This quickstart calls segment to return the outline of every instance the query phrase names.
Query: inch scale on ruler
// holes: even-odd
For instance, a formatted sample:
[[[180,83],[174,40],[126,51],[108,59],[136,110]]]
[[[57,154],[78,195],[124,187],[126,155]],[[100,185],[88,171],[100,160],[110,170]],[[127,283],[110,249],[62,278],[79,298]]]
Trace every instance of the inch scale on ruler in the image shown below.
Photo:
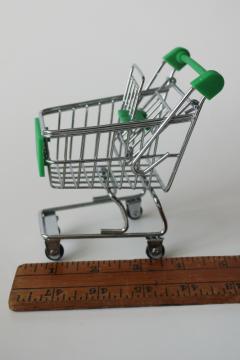
[[[9,299],[9,308],[15,311],[42,310],[120,307],[168,305],[206,304],[217,303],[240,303],[240,256],[211,256],[207,257],[167,258],[160,260],[137,259],[133,260],[86,261],[76,262],[22,264],[17,269]]]

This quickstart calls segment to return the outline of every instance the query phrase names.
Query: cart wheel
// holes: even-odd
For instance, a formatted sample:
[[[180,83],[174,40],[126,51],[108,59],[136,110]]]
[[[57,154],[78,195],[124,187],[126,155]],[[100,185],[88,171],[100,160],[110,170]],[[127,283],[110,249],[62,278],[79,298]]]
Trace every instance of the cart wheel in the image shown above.
[[[61,259],[63,257],[64,253],[64,248],[60,243],[59,248],[59,252],[56,254],[52,254],[52,251],[46,246],[45,250],[45,254],[47,258],[53,261],[57,261]]]
[[[143,214],[143,210],[142,207],[136,208],[132,208],[131,206],[127,206],[127,214],[129,218],[133,220],[137,220],[137,219],[141,218],[142,214]]]
[[[163,257],[165,253],[165,249],[162,243],[160,243],[156,245],[152,245],[148,243],[147,247],[146,248],[146,253],[149,258],[152,259],[156,260],[161,258]]]

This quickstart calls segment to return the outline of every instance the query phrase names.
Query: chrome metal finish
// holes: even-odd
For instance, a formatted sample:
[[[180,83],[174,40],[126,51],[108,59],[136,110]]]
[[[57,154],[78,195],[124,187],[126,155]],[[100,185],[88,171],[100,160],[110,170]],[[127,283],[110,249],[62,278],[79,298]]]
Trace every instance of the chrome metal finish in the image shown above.
[[[142,72],[139,67],[135,64],[131,66],[131,68],[128,80],[127,85],[124,96],[123,96],[121,109],[123,109],[128,110],[130,115],[131,115],[131,120],[134,116],[135,112],[139,100],[139,96],[142,90],[145,79],[145,78]]]
[[[160,201],[155,190],[160,189],[166,192],[170,190],[180,164],[204,102],[205,98],[196,99],[192,97],[194,89],[190,88],[186,93],[177,82],[175,71],[171,71],[165,82],[160,82],[160,76],[165,65],[164,61],[143,91],[145,77],[137,65],[132,65],[124,95],[120,95],[48,108],[40,112],[41,131],[45,141],[45,163],[48,168],[50,184],[55,189],[105,189],[108,195],[93,198],[93,201],[84,203],[51,208],[42,210],[40,214],[40,223],[41,233],[46,243],[47,252],[50,258],[60,258],[63,251],[60,245],[61,239],[72,239],[114,237],[145,237],[148,241],[148,255],[157,258],[163,255],[164,249],[162,245],[163,235],[167,232],[168,224]],[[58,218],[56,213],[82,207],[103,204],[110,201],[114,202],[119,208],[123,221],[123,225],[116,229],[103,229],[94,234],[61,234],[58,225]],[[162,222],[162,227],[156,232],[149,231],[132,233],[128,232],[129,222],[128,218],[137,219],[142,216],[141,200],[146,191],[150,194],[157,209]],[[173,129],[181,127],[185,130],[183,139],[178,149],[166,149],[162,147],[164,136]],[[118,109],[123,109],[129,112],[131,121],[127,123],[120,123],[118,117]],[[117,192],[122,189],[141,190],[141,192],[130,196],[117,197]],[[146,119],[141,121],[135,121],[134,116],[139,108],[146,114]],[[162,174],[162,167],[172,161],[172,166],[165,180]],[[153,87],[157,82],[161,84],[157,87]],[[172,141],[168,141],[166,145],[171,145]],[[126,201],[126,207],[122,204]]]

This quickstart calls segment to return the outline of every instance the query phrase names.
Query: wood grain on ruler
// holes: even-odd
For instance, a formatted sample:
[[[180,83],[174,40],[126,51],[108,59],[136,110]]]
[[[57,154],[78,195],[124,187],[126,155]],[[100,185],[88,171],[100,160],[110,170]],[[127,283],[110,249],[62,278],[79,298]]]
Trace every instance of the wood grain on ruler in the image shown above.
[[[240,303],[240,256],[215,256],[211,257],[167,258],[160,260],[149,260],[145,259],[127,260],[92,261],[51,263],[25,264],[18,267],[13,284],[9,299],[9,308],[15,311],[95,308],[141,306],[228,303]]]

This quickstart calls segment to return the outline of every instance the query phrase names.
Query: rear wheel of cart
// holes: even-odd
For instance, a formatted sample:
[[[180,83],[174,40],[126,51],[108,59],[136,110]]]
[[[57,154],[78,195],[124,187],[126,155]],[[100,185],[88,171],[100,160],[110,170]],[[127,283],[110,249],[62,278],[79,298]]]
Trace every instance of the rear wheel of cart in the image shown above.
[[[164,256],[165,252],[165,249],[162,243],[162,241],[154,241],[148,240],[148,244],[146,248],[146,252],[147,256],[151,259],[158,260],[156,259],[160,259]]]
[[[126,209],[128,217],[133,220],[137,220],[137,219],[141,218],[142,214],[143,214],[143,210],[141,206],[141,198],[139,197],[135,197],[137,198],[129,199],[126,202]]]
[[[129,218],[133,220],[137,220],[137,219],[141,218],[142,214],[143,214],[143,210],[141,206],[139,209],[138,209],[134,211],[131,210],[131,208],[127,207],[127,214]]]

